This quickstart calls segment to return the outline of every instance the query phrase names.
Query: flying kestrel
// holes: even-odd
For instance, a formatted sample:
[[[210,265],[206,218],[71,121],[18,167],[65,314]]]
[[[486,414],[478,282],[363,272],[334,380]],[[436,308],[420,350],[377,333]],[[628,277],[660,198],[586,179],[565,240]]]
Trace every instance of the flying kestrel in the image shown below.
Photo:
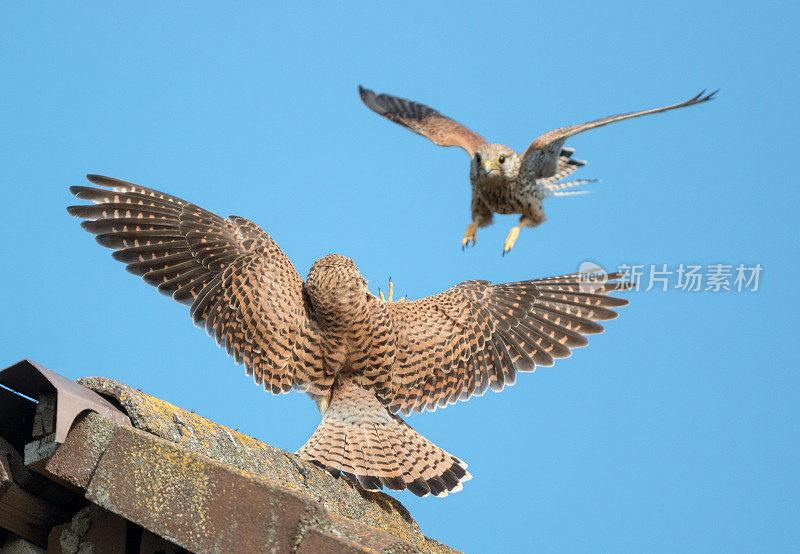
[[[95,203],[68,207],[68,213],[86,220],[81,227],[96,235],[97,242],[116,251],[111,255],[133,273],[189,308],[193,321],[207,331],[263,388],[276,394],[296,390],[305,392],[315,400],[322,414],[321,424],[296,454],[332,472],[349,475],[367,489],[407,489],[420,496],[458,491],[469,477],[466,464],[419,435],[397,415],[431,410],[515,383],[516,371],[533,371],[536,366],[549,366],[589,341],[583,336],[604,330],[596,321],[616,318],[615,308],[629,303],[606,293],[629,288],[615,273],[588,284],[583,273],[497,285],[484,281],[466,281],[434,296],[411,301],[385,302],[368,291],[366,282],[351,259],[333,253],[320,258],[312,266],[304,283],[283,251],[265,231],[243,217],[223,218],[181,199],[117,179],[90,174],[89,181],[104,188],[79,186],[69,189],[78,197]]]
[[[459,146],[471,156],[470,179],[472,187],[471,220],[462,240],[462,248],[475,243],[477,229],[492,224],[493,214],[521,214],[519,224],[511,229],[504,244],[504,255],[512,248],[522,227],[536,227],[546,220],[542,204],[546,197],[581,194],[587,191],[563,190],[594,181],[586,180],[559,182],[587,162],[571,158],[575,150],[563,147],[567,138],[582,132],[622,120],[658,113],[702,103],[712,99],[717,91],[704,95],[705,91],[686,101],[668,106],[606,117],[586,123],[559,128],[539,136],[520,155],[506,145],[487,142],[484,138],[461,124],[422,104],[386,94],[378,94],[359,86],[360,98],[370,109],[441,146]]]

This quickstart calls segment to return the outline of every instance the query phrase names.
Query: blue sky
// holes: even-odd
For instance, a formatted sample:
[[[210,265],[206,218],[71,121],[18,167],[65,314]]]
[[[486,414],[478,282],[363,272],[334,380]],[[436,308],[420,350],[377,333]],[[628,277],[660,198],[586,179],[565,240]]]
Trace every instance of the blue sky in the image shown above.
[[[462,491],[443,500],[398,494],[427,535],[466,551],[789,551],[798,545],[798,361],[795,341],[798,189],[790,165],[797,155],[798,4],[709,1],[660,3],[406,3],[396,11],[374,3],[292,7],[241,3],[192,5],[86,3],[41,7],[4,3],[0,9],[0,60],[4,75],[0,113],[3,320],[0,366],[27,357],[72,378],[97,374],[111,377],[285,449],[298,449],[319,423],[317,408],[304,395],[267,396],[191,322],[186,311],[127,273],[65,213],[69,186],[84,184],[84,173],[102,173],[162,189],[224,215],[242,215],[260,224],[276,239],[304,277],[314,259],[333,251],[353,257],[375,292],[392,276],[398,292],[418,299],[473,277],[500,282],[571,272],[588,259],[610,268],[623,264],[762,265],[758,292],[631,292],[631,306],[571,358],[519,378],[515,387],[408,421],[419,431],[468,463],[475,478]],[[469,220],[468,164],[462,150],[439,148],[368,111],[357,98],[357,84],[426,102],[491,139],[522,149],[541,132],[601,116],[680,101],[707,87],[723,89],[713,103],[602,128],[569,140],[578,157],[589,161],[578,176],[601,178],[592,195],[546,201],[549,221],[535,230],[524,229],[512,254],[501,259],[502,240],[516,219],[505,215],[478,234],[477,248],[462,253],[459,241]]]

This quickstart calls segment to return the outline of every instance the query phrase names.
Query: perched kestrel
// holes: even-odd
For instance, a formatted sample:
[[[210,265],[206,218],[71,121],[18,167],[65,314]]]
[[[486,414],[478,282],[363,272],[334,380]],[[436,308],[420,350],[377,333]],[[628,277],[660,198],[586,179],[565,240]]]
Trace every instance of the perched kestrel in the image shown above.
[[[372,295],[352,259],[334,253],[314,262],[304,283],[283,251],[265,231],[243,217],[223,218],[181,199],[117,179],[90,174],[89,181],[104,188],[79,186],[69,189],[78,197],[95,203],[68,207],[68,213],[86,220],[81,227],[96,235],[97,243],[115,250],[112,257],[127,264],[126,269],[190,308],[190,315],[265,389],[277,394],[299,389],[315,399],[322,414],[321,424],[296,454],[336,474],[345,473],[367,489],[407,489],[420,496],[458,491],[469,477],[466,464],[421,436],[396,415],[431,410],[515,383],[516,371],[533,371],[536,366],[549,366],[589,341],[583,336],[604,330],[597,322],[618,316],[612,308],[627,305],[627,300],[607,296],[607,292],[629,288],[616,274],[605,275],[601,281],[588,282],[583,273],[497,285],[484,281],[466,281],[434,296],[411,301],[387,302]]]
[[[546,220],[542,204],[546,197],[581,194],[587,191],[562,190],[595,181],[591,180],[559,182],[587,162],[571,158],[575,150],[563,147],[567,138],[582,132],[622,120],[658,113],[702,103],[712,99],[717,91],[704,95],[705,91],[686,101],[668,106],[606,117],[586,123],[560,128],[538,136],[521,155],[503,144],[490,143],[473,131],[427,106],[405,99],[385,94],[378,94],[359,86],[360,98],[370,109],[441,146],[459,146],[471,156],[470,179],[472,187],[471,214],[472,219],[462,239],[462,248],[475,243],[477,229],[491,224],[494,214],[521,214],[519,224],[511,229],[504,244],[504,255],[512,248],[522,227],[536,227]]]

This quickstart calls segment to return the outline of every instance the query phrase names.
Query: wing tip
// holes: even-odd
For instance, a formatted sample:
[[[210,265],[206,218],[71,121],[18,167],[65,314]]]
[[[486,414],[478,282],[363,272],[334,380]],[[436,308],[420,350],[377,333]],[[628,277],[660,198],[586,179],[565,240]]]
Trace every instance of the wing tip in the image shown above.
[[[120,185],[130,186],[131,183],[115,178],[107,176],[96,174],[87,174],[86,179],[93,184],[107,188],[113,189]]]
[[[380,100],[379,95],[372,90],[366,88],[359,84],[358,86],[359,96],[362,102],[369,108],[380,115],[385,116],[387,112],[386,108]]]
[[[721,89],[719,88],[707,94],[705,92],[709,89],[703,89],[696,95],[687,101],[689,105],[701,103],[712,100],[716,99],[716,95]]]

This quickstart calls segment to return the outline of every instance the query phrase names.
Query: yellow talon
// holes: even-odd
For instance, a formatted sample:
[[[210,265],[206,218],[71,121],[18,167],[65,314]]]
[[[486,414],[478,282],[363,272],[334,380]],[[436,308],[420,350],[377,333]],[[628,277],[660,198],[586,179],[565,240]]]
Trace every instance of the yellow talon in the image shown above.
[[[521,228],[526,225],[520,224],[511,228],[505,241],[503,255],[509,252],[513,247],[518,237]]]
[[[393,302],[393,283],[390,277],[389,282],[389,288],[388,297],[385,297],[381,289],[379,287],[379,297],[381,301],[388,302]],[[397,301],[402,301],[406,299],[405,295]]]
[[[462,240],[462,250],[468,246],[471,239],[473,246],[476,242],[476,238],[477,224],[473,222],[468,225]]]

